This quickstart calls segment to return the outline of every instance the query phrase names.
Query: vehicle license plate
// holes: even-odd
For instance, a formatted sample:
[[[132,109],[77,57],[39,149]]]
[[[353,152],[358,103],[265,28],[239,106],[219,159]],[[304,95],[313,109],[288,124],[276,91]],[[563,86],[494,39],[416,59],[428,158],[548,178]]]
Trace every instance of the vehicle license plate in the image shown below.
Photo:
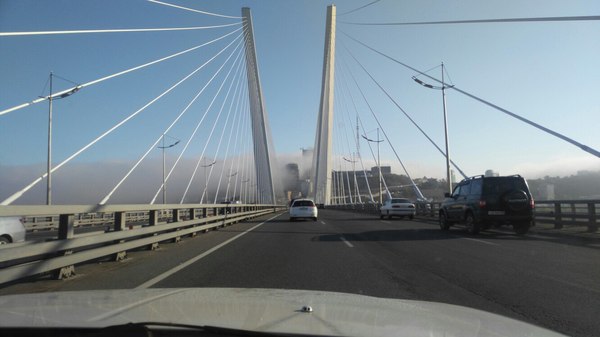
[[[506,213],[503,211],[488,211],[488,215],[503,215]]]

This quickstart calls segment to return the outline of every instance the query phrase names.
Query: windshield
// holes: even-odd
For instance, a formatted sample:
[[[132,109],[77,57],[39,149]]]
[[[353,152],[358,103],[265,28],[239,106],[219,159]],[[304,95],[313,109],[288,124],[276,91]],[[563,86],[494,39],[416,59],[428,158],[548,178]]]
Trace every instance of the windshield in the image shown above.
[[[202,326],[236,320],[259,332],[279,332],[298,322],[296,333],[370,335],[357,325],[400,331],[395,327],[434,324],[451,330],[428,330],[423,335],[473,335],[470,326],[495,327],[477,314],[457,314],[455,305],[502,316],[521,329],[513,320],[572,336],[595,336],[600,330],[600,233],[600,112],[600,1],[449,0],[445,1],[349,0],[336,2],[321,0],[136,0],[96,0],[78,1],[0,0],[0,302],[13,295],[49,295],[22,299],[34,308],[31,325],[83,322],[126,324],[123,320],[187,320],[172,322]],[[3,306],[0,317],[29,317],[23,306]],[[52,316],[54,300],[73,310],[68,314]],[[192,306],[202,302],[215,315],[201,315]],[[70,303],[65,298],[71,291],[89,294]],[[169,301],[183,301],[192,307],[187,312]],[[398,301],[417,301],[444,305],[432,306]],[[179,289],[204,291],[173,295]],[[461,316],[459,324],[443,318]],[[343,310],[350,303],[357,311]]]
[[[310,207],[314,207],[314,203],[312,201],[308,200],[298,200],[293,203],[292,207],[304,207],[308,206]]]

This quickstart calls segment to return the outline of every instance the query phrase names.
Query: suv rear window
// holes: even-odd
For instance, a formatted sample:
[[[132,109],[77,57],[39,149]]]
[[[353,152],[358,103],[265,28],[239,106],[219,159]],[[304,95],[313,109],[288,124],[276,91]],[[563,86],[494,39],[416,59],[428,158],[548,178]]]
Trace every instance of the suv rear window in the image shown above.
[[[312,201],[308,200],[298,200],[293,203],[292,207],[314,207],[314,203]]]
[[[411,203],[411,201],[407,199],[401,198],[399,199],[391,199],[391,203],[393,204],[398,203]]]
[[[518,177],[490,177],[484,179],[483,188],[483,194],[492,194],[496,195],[503,194],[509,191],[514,190],[518,190],[529,191],[523,179]]]

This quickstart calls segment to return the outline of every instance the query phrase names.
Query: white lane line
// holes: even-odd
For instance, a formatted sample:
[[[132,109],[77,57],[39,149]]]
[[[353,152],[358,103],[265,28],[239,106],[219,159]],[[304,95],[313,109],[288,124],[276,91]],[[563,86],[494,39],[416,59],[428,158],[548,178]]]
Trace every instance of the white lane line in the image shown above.
[[[381,220],[379,221],[387,224],[391,224],[391,222],[383,220]]]
[[[279,217],[283,213],[272,217],[259,224],[256,225],[249,229],[226,241],[193,258],[153,278],[149,280],[134,289],[141,289],[148,288],[181,270],[205,257],[234,241],[251,231],[259,227],[265,223],[275,218]]]
[[[462,238],[462,239],[478,242],[486,244],[491,245],[499,246],[499,244],[495,243],[482,240],[470,238]]]
[[[600,294],[600,290],[596,289],[576,283],[572,282],[562,279],[557,278],[547,275],[536,272],[533,272],[533,275],[553,281],[559,283],[580,289],[580,290],[593,292],[599,294]]]
[[[355,247],[342,236],[340,236],[341,240],[349,247],[352,248]]]
[[[320,222],[325,225],[326,223],[325,222],[321,220]]]

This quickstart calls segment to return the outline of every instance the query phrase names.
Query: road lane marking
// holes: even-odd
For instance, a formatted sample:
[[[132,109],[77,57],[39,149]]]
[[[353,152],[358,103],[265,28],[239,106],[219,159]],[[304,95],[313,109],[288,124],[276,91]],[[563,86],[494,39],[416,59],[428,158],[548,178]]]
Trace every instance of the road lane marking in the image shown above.
[[[148,288],[185,268],[190,265],[209,255],[214,252],[241,237],[251,231],[261,226],[267,222],[282,215],[283,213],[272,217],[259,224],[256,225],[232,238],[220,244],[197,256],[151,279],[147,281],[135,288],[136,289],[143,289]]]
[[[325,222],[321,220],[320,222],[325,225],[326,223]]]
[[[391,224],[391,222],[383,220],[381,220],[379,221],[387,224]]]
[[[552,276],[547,275],[536,272],[533,272],[533,275],[549,280],[566,285],[580,289],[586,291],[590,291],[595,293],[600,294],[600,290],[599,290],[592,288],[576,283],[572,282],[562,279],[556,278]]]
[[[495,243],[482,240],[470,238],[462,238],[462,239],[478,242],[486,244],[491,245],[499,246],[499,244]]]
[[[349,247],[352,248],[355,247],[342,236],[340,236],[341,240]]]

